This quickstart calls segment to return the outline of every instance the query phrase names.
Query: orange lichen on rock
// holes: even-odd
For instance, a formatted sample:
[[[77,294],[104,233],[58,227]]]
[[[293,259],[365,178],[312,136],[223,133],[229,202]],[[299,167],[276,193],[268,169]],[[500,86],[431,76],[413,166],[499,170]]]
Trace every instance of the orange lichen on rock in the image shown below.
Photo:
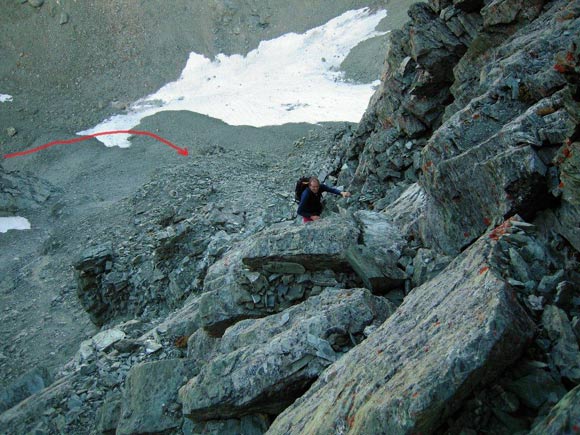
[[[511,226],[511,217],[493,230],[491,232],[489,236],[489,238],[496,241],[508,232],[508,230]]]

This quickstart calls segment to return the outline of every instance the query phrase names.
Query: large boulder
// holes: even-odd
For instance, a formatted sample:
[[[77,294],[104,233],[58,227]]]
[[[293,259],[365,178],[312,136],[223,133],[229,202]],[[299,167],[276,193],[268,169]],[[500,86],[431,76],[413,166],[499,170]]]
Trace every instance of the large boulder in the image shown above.
[[[188,382],[179,392],[184,414],[196,421],[236,418],[253,413],[277,414],[303,393],[322,371],[363,339],[365,328],[371,325],[380,325],[394,310],[394,306],[385,299],[374,296],[366,289],[334,290],[329,289],[283,312],[256,320],[244,320],[229,328],[219,342],[214,344],[215,357],[200,368],[199,374]],[[200,347],[190,341],[191,348],[207,348],[202,342]],[[207,341],[201,335],[200,341]]]
[[[178,390],[192,373],[192,370],[184,359],[174,359],[146,363],[133,367],[127,376],[121,410],[121,416],[117,428],[116,434],[130,434],[162,432],[182,425],[182,418],[177,400],[177,394]]]
[[[203,327],[211,334],[217,336],[222,335],[227,327],[245,318],[255,318],[280,311],[308,297],[312,292],[297,282],[298,276],[308,273],[315,276],[325,270],[333,270],[340,271],[351,270],[344,254],[349,247],[357,244],[360,231],[353,219],[336,216],[305,225],[283,225],[270,228],[254,235],[241,244],[238,248],[231,251],[209,268],[204,283],[204,294],[200,301],[200,316]]]
[[[264,270],[275,273],[279,271],[275,268],[277,262],[298,264],[311,271],[331,269],[340,271],[345,268],[344,251],[350,246],[357,243],[359,231],[353,220],[348,218],[342,218],[337,216],[306,225],[279,227],[268,229],[260,233],[244,246],[242,263],[253,270]]]
[[[431,433],[448,417],[477,386],[487,382],[517,359],[534,333],[534,325],[517,301],[512,289],[491,266],[494,253],[495,238],[485,237],[461,254],[437,277],[412,291],[393,315],[366,340],[325,371],[309,391],[281,414],[269,429],[269,433],[305,433],[320,434],[345,432],[352,433]]]

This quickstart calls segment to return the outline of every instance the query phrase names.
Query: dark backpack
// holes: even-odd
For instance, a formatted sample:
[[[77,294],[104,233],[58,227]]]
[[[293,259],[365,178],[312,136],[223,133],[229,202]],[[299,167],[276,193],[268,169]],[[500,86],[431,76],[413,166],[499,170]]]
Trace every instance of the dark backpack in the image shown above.
[[[308,177],[302,177],[296,182],[295,191],[295,202],[298,203],[300,202],[302,194],[307,187],[308,187],[310,178]]]

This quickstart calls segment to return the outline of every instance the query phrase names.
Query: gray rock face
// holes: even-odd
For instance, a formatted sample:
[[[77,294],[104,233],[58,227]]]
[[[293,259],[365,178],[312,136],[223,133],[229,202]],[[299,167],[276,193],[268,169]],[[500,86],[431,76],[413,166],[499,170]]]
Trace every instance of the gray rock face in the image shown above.
[[[122,404],[121,418],[117,427],[116,434],[128,434],[160,432],[180,426],[183,421],[176,402],[178,389],[191,374],[191,370],[183,360],[165,360],[140,365],[132,368],[125,382],[125,391]]]
[[[555,157],[555,161],[560,170],[560,183],[558,187],[562,193],[563,204],[556,212],[556,221],[555,225],[558,232],[568,240],[573,245],[575,249],[580,250],[580,229],[577,223],[580,219],[580,179],[578,176],[580,169],[580,142],[574,142],[563,147]]]
[[[377,209],[383,209],[391,202],[410,184],[417,180],[417,175],[421,168],[420,151],[429,135],[440,125],[442,117],[441,109],[450,101],[450,86],[453,81],[453,68],[467,49],[467,45],[477,34],[479,16],[449,5],[445,2],[437,2],[430,7],[425,4],[415,4],[409,10],[410,21],[400,30],[391,32],[385,70],[380,87],[372,97],[369,107],[351,141],[347,155],[349,167],[356,167],[354,174],[348,173],[338,179],[353,186],[348,189],[357,192],[361,200],[372,205]],[[437,15],[444,3],[449,9]]]
[[[570,89],[559,90],[565,85],[565,76],[555,73],[553,53],[560,50],[565,51],[572,41],[573,33],[565,31],[573,24],[559,20],[553,10],[535,23],[525,35],[516,34],[497,50],[498,61],[487,64],[481,73],[479,85],[482,93],[453,115],[433,134],[423,152],[423,173],[422,184],[430,198],[428,207],[430,218],[424,229],[424,236],[442,250],[453,253],[472,242],[492,223],[497,223],[516,212],[529,219],[538,209],[554,203],[554,195],[550,192],[548,167],[552,165],[550,156],[573,133],[579,114],[577,103],[573,102]],[[521,54],[523,48],[539,54],[531,66]]]
[[[342,431],[352,433],[402,433],[431,432],[454,410],[476,385],[487,382],[498,372],[516,359],[533,333],[533,324],[513,296],[511,288],[488,266],[494,241],[490,239],[482,239],[462,254],[434,279],[413,290],[396,312],[373,334],[325,372],[309,391],[278,417],[270,428],[269,433],[333,433]]]
[[[544,0],[536,0],[524,2],[520,0],[494,0],[486,4],[481,10],[481,14],[484,20],[484,26],[489,27],[502,24],[510,24],[520,20],[530,21],[538,16],[545,2]]]
[[[257,320],[245,320],[228,329],[215,350],[216,356],[200,368],[199,374],[188,382],[179,392],[184,414],[197,421],[236,418],[255,412],[278,413],[305,391],[324,369],[338,359],[363,338],[363,329],[372,324],[378,325],[394,311],[394,307],[385,299],[373,296],[367,289],[337,290],[329,289],[286,311]],[[197,348],[196,344],[190,342],[191,348]]]
[[[570,434],[577,432],[579,428],[578,423],[580,420],[580,385],[573,389],[551,410],[549,414],[535,425],[529,433],[532,435],[547,435]]]

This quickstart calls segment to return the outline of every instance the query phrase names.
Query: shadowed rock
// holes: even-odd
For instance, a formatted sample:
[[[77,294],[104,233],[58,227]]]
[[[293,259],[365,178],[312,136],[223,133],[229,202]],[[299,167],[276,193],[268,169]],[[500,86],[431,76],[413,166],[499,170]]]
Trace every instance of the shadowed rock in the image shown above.
[[[531,435],[549,435],[570,434],[578,432],[580,419],[580,386],[577,386],[561,399],[559,403],[551,410],[549,414],[536,424],[529,433]]]
[[[40,391],[51,383],[51,379],[48,371],[44,368],[38,368],[30,371],[16,379],[9,385],[7,387],[0,390],[0,413],[1,413],[17,404],[31,395]]]

